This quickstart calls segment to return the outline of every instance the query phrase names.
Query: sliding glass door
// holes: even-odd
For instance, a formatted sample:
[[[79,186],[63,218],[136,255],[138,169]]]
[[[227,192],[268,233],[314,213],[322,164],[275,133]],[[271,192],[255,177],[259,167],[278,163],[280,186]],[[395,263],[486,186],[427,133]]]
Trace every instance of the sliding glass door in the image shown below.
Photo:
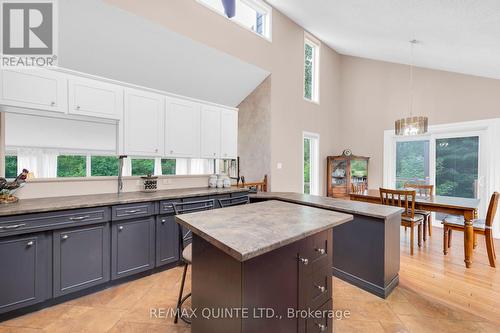
[[[478,194],[479,164],[479,136],[471,136],[469,137],[461,137],[436,139],[435,168],[435,176],[436,194],[440,195],[456,197],[477,198]]]
[[[434,184],[436,195],[471,198],[476,198],[480,197],[479,188],[480,171],[479,164],[480,160],[479,155],[480,140],[479,135],[461,136],[441,135],[436,137],[430,136],[425,139],[404,141],[404,138],[398,138],[396,142],[395,171],[395,188],[403,188],[406,182],[426,184]]]

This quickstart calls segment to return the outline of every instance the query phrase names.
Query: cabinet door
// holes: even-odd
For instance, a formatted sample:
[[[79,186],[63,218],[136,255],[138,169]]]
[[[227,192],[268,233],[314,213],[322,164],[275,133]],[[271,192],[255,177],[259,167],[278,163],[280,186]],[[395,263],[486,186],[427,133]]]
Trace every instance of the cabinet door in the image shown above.
[[[164,216],[158,216],[156,223],[156,267],[162,266],[171,263],[177,262],[179,259],[179,247],[178,226],[175,220],[175,215],[166,215]]]
[[[218,108],[210,106],[202,106],[201,111],[201,158],[219,158],[220,154],[221,142],[221,136],[220,132],[221,122],[221,110]]]
[[[54,288],[54,297],[56,297],[93,286],[107,282],[110,278],[110,253],[109,224],[102,224],[73,229],[69,229],[58,231],[53,233],[53,241],[54,261],[53,266]]]
[[[119,223],[115,222],[112,226],[112,270],[111,268],[112,279],[117,279],[154,268],[155,262],[155,222],[154,217],[124,221]]]
[[[46,234],[33,234],[0,239],[0,265],[1,269],[0,280],[0,313],[4,313],[19,308],[31,305],[45,300],[51,296],[50,259],[50,248]]]
[[[165,155],[171,157],[200,157],[200,105],[197,103],[180,99],[167,97],[165,145]]]
[[[123,88],[117,85],[107,83],[95,80],[85,78],[71,77],[69,80],[69,90],[68,94],[69,102],[69,113],[71,114],[111,119],[121,120],[123,115]]]
[[[163,156],[164,130],[165,96],[160,95],[137,90],[127,89],[125,93],[124,120],[124,132],[125,154],[136,156]]]
[[[238,111],[223,110],[221,113],[221,152],[220,157],[223,159],[233,159],[237,158],[238,134]]]
[[[67,113],[67,84],[66,75],[52,71],[39,69],[22,70],[6,69],[0,70],[0,104],[16,107],[38,109],[61,113]]]

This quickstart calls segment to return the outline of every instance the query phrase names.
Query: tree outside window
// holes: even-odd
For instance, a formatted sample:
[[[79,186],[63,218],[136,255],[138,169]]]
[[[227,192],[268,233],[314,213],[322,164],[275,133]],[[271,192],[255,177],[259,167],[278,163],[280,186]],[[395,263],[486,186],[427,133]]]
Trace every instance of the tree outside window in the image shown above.
[[[132,167],[132,176],[138,176],[153,175],[154,173],[154,168],[155,160],[153,159],[132,159],[131,163]]]
[[[118,176],[119,170],[119,159],[114,156],[91,156],[91,176]]]
[[[70,155],[61,155],[57,157],[57,177],[86,177],[86,156]]]

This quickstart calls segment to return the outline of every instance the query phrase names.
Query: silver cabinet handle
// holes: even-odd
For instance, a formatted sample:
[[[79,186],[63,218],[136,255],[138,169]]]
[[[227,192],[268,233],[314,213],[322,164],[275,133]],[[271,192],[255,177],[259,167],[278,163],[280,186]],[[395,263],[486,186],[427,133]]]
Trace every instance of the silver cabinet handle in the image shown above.
[[[322,324],[317,324],[317,325],[320,330],[320,332],[322,332],[326,331],[327,326]]]
[[[85,215],[85,216],[74,217],[70,217],[70,220],[73,221],[79,221],[84,220],[88,218],[90,218],[90,216],[89,215]]]
[[[53,100],[50,105],[52,106],[56,106],[54,105],[56,104]]]
[[[170,150],[170,154],[173,154],[174,151],[172,150]]]
[[[316,286],[316,288],[320,290],[321,293],[324,293],[326,290],[327,289],[323,286],[318,286],[320,285]]]
[[[125,212],[125,213],[132,214],[134,214],[140,212],[140,210],[128,210],[126,211]]]
[[[25,223],[21,223],[21,224],[12,225],[4,226],[0,226],[0,230],[6,230],[15,229],[26,225]]]
[[[156,154],[158,151],[158,149],[155,149]]]
[[[307,265],[308,265],[309,261],[307,258],[299,258],[299,260],[302,264]]]
[[[166,222],[166,219],[162,219],[161,222],[163,224],[167,223]]]
[[[320,254],[322,255],[326,253],[325,249],[321,248],[317,248],[316,251]]]
[[[118,229],[120,231],[121,231],[125,228],[123,226],[119,226]]]
[[[29,247],[30,247],[34,245],[34,241],[30,241],[26,244],[28,248]]]
[[[62,235],[61,239],[62,238],[64,240],[68,239],[70,237],[67,235]]]
[[[76,107],[76,110],[80,110],[80,106],[78,104]]]

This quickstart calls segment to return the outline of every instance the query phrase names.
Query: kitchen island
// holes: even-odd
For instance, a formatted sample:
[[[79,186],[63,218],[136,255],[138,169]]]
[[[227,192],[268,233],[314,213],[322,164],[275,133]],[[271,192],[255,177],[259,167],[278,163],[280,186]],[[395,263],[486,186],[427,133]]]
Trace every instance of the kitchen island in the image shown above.
[[[331,310],[333,310],[331,285],[332,229],[352,220],[352,215],[279,201],[271,200],[266,202],[175,216],[177,222],[193,231],[192,279],[192,308],[196,311],[192,321],[192,332],[289,332],[332,331]],[[311,316],[307,310],[319,310],[319,315]]]
[[[332,267],[333,275],[343,280],[382,298],[387,298],[399,282],[400,254],[400,225],[402,208],[382,205],[373,203],[361,202],[311,195],[287,192],[261,192],[251,195],[251,201],[256,202],[270,200],[276,200],[346,213],[354,215],[353,222],[341,225],[333,230],[333,256]]]

